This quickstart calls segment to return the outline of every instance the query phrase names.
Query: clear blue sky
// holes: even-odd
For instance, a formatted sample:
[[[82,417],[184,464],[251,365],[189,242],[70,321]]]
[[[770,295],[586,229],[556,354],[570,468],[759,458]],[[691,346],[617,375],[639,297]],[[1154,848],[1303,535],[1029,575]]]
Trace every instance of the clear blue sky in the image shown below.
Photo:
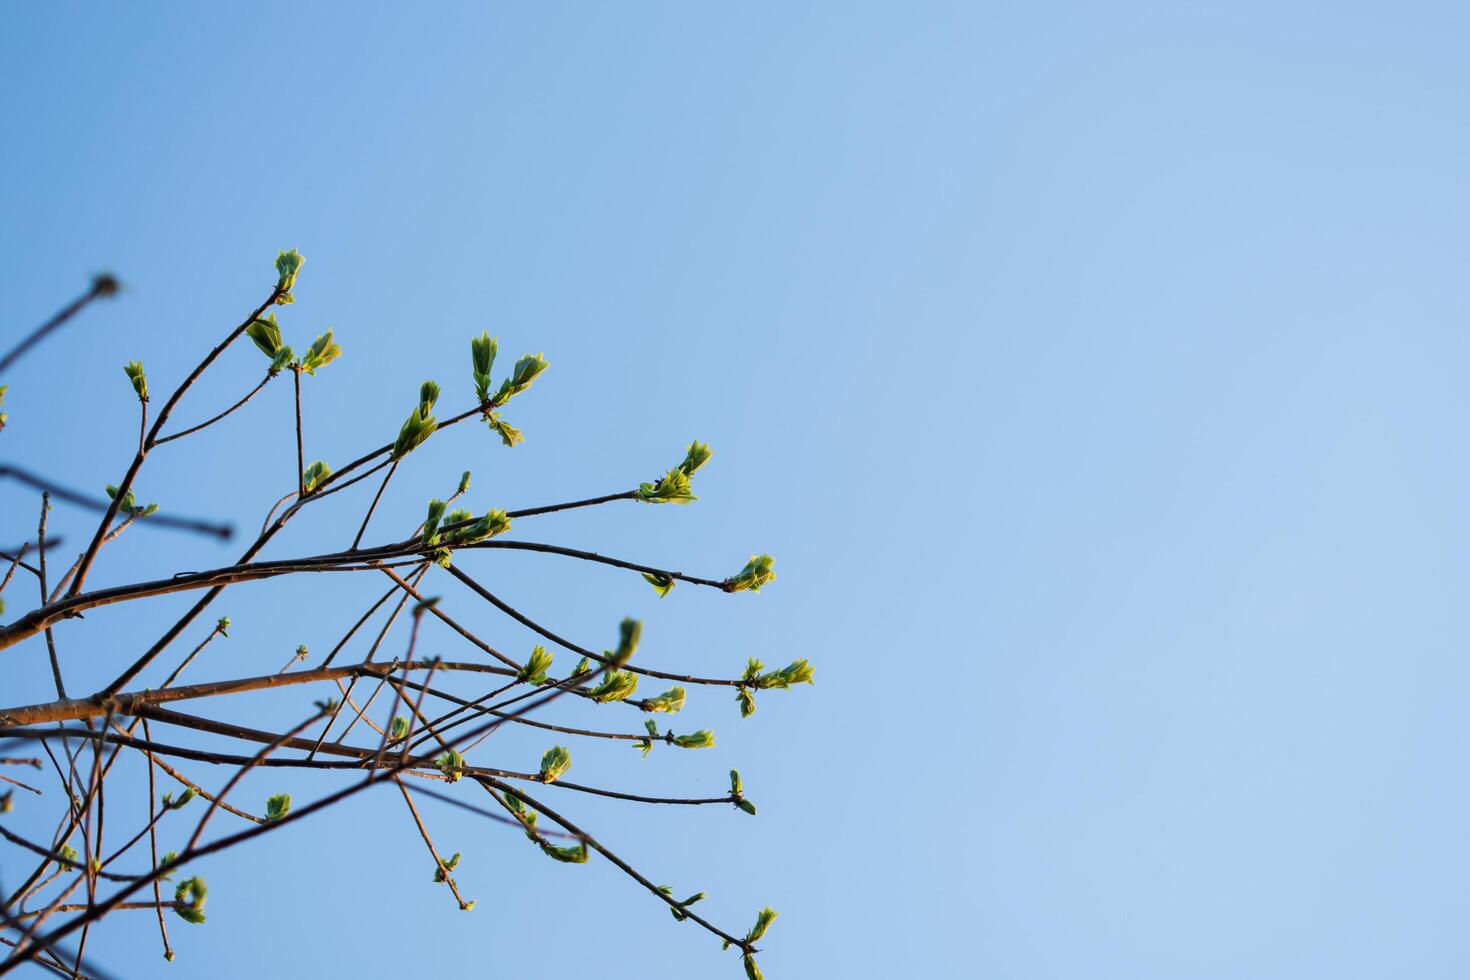
[[[4,454],[90,489],[118,479],[131,453],[136,408],[118,365],[137,356],[164,390],[270,288],[275,249],[296,246],[309,258],[284,327],[298,345],[332,324],[347,353],[305,386],[307,456],[338,463],[391,438],[424,377],[440,380],[447,405],[469,404],[467,337],[489,328],[508,357],[544,350],[553,367],[511,413],[528,441],[509,451],[477,429],[436,437],[395,480],[377,527],[409,526],[470,467],[476,507],[519,506],[615,490],[660,473],[697,436],[717,449],[692,508],[622,506],[547,519],[519,534],[723,576],[761,549],[775,554],[780,581],[757,597],[679,590],[661,602],[636,577],[537,556],[476,555],[464,564],[571,637],[607,646],[623,614],[645,618],[644,662],[730,673],[749,655],[816,662],[817,686],[766,695],[746,722],[726,694],[694,694],[679,722],[716,730],[719,747],[702,753],[573,747],[580,778],[646,792],[720,791],[728,767],[739,766],[761,816],[558,801],[656,879],[710,892],[707,913],[741,931],[762,903],[781,910],[760,961],[769,977],[1241,978],[1462,977],[1470,970],[1467,745],[1467,239],[1467,12],[1456,4],[1168,4],[432,5],[411,9],[327,4],[20,5],[1,36],[0,281],[8,336],[37,323],[103,267],[129,288],[33,355],[12,382]],[[435,805],[426,810],[478,909],[462,915],[438,886],[399,801],[386,794],[199,868],[213,886],[207,927],[174,926],[180,960],[166,970],[145,920],[110,920],[90,948],[122,975],[737,977],[738,962],[599,861],[553,865],[513,832]],[[174,510],[254,523],[293,480],[287,388],[277,385],[209,441],[158,452],[140,492]],[[340,579],[241,587],[218,605],[237,625],[197,668],[199,678],[277,669],[299,642],[323,649],[377,586]],[[75,689],[104,684],[178,601],[98,614],[57,634]],[[235,550],[140,528],[103,558],[96,584],[224,563]],[[358,494],[272,545],[277,556],[343,545],[366,503]],[[235,349],[179,413],[201,419],[257,379],[259,354]],[[4,654],[5,703],[46,696],[44,648],[32,643]],[[528,650],[532,638],[441,579],[430,587],[500,645]],[[544,743],[514,735],[486,744],[487,762],[531,766]],[[33,528],[33,501],[1,487],[7,540]],[[315,794],[311,781],[270,775],[241,792]],[[76,541],[86,522],[61,508],[54,527]]]

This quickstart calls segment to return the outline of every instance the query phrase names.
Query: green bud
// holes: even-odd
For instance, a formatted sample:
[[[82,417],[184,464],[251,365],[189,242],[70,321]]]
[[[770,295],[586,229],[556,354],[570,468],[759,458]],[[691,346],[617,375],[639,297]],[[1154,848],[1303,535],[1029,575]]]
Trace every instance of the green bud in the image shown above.
[[[642,704],[643,710],[650,712],[677,713],[681,710],[685,702],[686,692],[682,687],[676,686],[655,697],[646,699]]]
[[[202,911],[188,906],[176,906],[172,909],[179,917],[192,924],[201,925],[205,923],[206,917]]]
[[[667,596],[672,590],[675,584],[675,580],[672,576],[652,573],[643,573],[643,578],[653,587],[660,597]]]
[[[503,443],[506,447],[513,447],[523,441],[523,435],[521,431],[508,423],[497,413],[487,412],[483,417],[487,424],[500,435]]]
[[[747,799],[741,798],[735,802],[736,807],[752,816],[756,815],[757,809],[755,805]]]
[[[409,722],[407,718],[403,716],[395,716],[390,727],[390,738],[397,740],[401,740],[408,734],[409,728]]]
[[[273,375],[277,374],[294,361],[295,356],[293,350],[288,346],[282,346],[274,357],[270,366],[268,372]]]
[[[135,495],[130,489],[124,496],[118,510],[130,513],[137,509]],[[105,491],[110,500],[116,497],[119,489],[116,485],[109,484],[105,486]]]
[[[303,371],[314,376],[316,370],[324,366],[339,357],[342,352],[341,347],[333,341],[333,331],[329,328],[324,335],[318,336],[300,362],[300,366]]]
[[[730,779],[731,793],[735,796],[740,796],[742,792],[742,781],[740,775],[736,769],[729,770]]]
[[[603,675],[602,681],[587,694],[595,702],[602,703],[624,700],[633,694],[636,689],[638,680],[637,675],[612,669]]]
[[[131,361],[124,365],[123,370],[130,380],[135,391],[141,401],[145,402],[149,400],[146,376],[140,361]]]
[[[541,841],[540,845],[544,853],[555,860],[565,863],[581,864],[587,862],[589,855],[587,844],[583,842],[575,846],[560,847]]]
[[[165,793],[162,797],[162,803],[164,807],[173,810],[177,810],[181,809],[194,799],[196,795],[195,790],[191,787],[187,787],[177,800],[174,800],[171,793]]]
[[[642,751],[643,758],[647,758],[654,744],[654,739],[659,737],[657,725],[652,719],[646,719],[644,725],[650,737],[637,740],[633,743],[634,747]]]
[[[778,914],[775,910],[769,907],[765,907],[758,912],[756,923],[752,927],[745,937],[745,942],[750,943],[756,942],[762,938],[773,921],[777,918]]]
[[[501,509],[492,509],[474,523],[456,528],[446,533],[444,537],[445,543],[456,546],[471,544],[497,535],[510,529],[512,522],[507,513]]]
[[[590,668],[590,661],[588,657],[583,656],[574,668],[572,672],[572,676],[578,676],[588,672]]]
[[[561,777],[571,767],[571,757],[569,752],[564,746],[554,746],[543,755],[540,766],[540,775],[544,783],[550,783]]]
[[[311,493],[331,476],[331,468],[323,461],[318,460],[307,467],[303,474],[303,482],[306,493]]]
[[[7,814],[13,811],[14,807],[13,794],[14,790],[8,790],[0,795],[0,814]]]
[[[57,852],[63,860],[73,865],[78,864],[78,855],[75,849],[67,844],[63,844],[58,848]]]
[[[498,350],[498,342],[485,331],[479,338],[472,338],[472,373],[475,385],[478,404],[485,404],[490,400],[489,391],[491,380],[490,376]]]
[[[605,651],[606,656],[611,660],[614,665],[620,666],[626,663],[636,650],[641,636],[641,621],[630,618],[624,618],[620,624],[620,638],[618,648],[614,651]]]
[[[438,542],[438,530],[447,506],[444,500],[434,499],[428,503],[428,509],[423,531],[424,542],[431,545]]]
[[[750,689],[743,687],[737,688],[737,701],[740,707],[740,713],[742,718],[747,718],[755,713],[756,706],[753,694]]]
[[[547,680],[547,673],[553,662],[554,656],[544,648],[538,645],[533,648],[529,659],[517,675],[518,682],[541,684]]]
[[[265,317],[254,320],[246,329],[246,334],[263,354],[274,360],[282,348],[282,336],[280,327],[275,318],[274,312]]]
[[[437,427],[437,421],[431,416],[424,416],[417,407],[404,423],[390,453],[390,458],[396,461],[407,455],[429,438]]]
[[[469,488],[471,480],[471,472],[467,470],[462,475],[456,491],[456,496],[464,494]]]
[[[463,508],[457,508],[445,515],[444,522],[445,526],[469,521],[474,519],[473,513]]]
[[[642,483],[636,492],[637,499],[651,503],[670,503],[687,504],[698,499],[692,493],[689,475],[677,467],[665,473],[656,483]]]
[[[277,288],[280,294],[275,301],[277,305],[283,305],[295,302],[291,292],[293,288],[301,267],[304,263],[304,258],[294,248],[290,252],[283,251],[279,252],[275,265],[278,272],[278,281]]]
[[[738,592],[748,590],[757,592],[777,577],[772,569],[774,559],[767,553],[751,558],[740,572],[725,581],[723,587],[726,592]]]
[[[686,450],[686,457],[679,467],[686,475],[692,477],[697,470],[707,463],[713,454],[708,445],[694,440]]]
[[[488,404],[492,409],[503,405],[512,397],[527,389],[534,381],[549,365],[540,353],[534,355],[528,354],[521,357],[514,366],[511,377],[505,380]]]
[[[713,747],[716,743],[713,733],[708,730],[700,730],[687,735],[673,737],[673,744],[685,749],[693,749]]]
[[[442,866],[436,866],[433,881],[436,883],[444,883],[447,879],[446,871],[451,872],[455,870],[461,858],[461,852],[456,852],[451,858],[443,862]]]
[[[271,821],[280,819],[289,813],[291,802],[290,794],[283,793],[270,796],[267,801],[266,821]]]
[[[420,413],[425,419],[429,416],[440,395],[440,387],[432,379],[421,383],[420,394]]]
[[[813,684],[814,669],[806,658],[799,658],[780,670],[762,674],[751,675],[748,670],[746,679],[759,689],[788,689],[792,684],[803,683]],[[755,661],[758,668],[760,662]]]
[[[231,619],[227,616],[218,618],[216,630],[221,635],[228,636],[227,631],[231,624]]]
[[[743,954],[742,959],[743,966],[748,980],[763,980],[763,975],[754,958],[748,954]]]
[[[455,782],[461,778],[464,765],[463,755],[451,748],[436,760],[436,764],[447,777],[449,782]]]

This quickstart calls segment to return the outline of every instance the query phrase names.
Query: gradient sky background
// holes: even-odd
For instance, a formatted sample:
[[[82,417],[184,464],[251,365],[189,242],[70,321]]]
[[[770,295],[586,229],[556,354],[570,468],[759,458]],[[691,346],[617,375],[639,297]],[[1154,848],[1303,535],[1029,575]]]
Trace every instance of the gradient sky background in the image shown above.
[[[476,428],[436,436],[397,476],[375,526],[386,537],[472,468],[474,507],[517,507],[617,490],[657,475],[696,437],[717,449],[691,508],[623,505],[527,522],[516,533],[723,577],[760,549],[775,554],[780,581],[757,597],[682,588],[660,601],[636,576],[535,555],[467,555],[462,563],[527,611],[588,645],[611,645],[621,615],[646,619],[643,663],[731,674],[751,655],[815,661],[817,686],[766,695],[746,722],[725,693],[694,692],[678,726],[715,728],[719,747],[702,753],[573,745],[577,778],[644,792],[718,792],[738,765],[761,815],[554,800],[657,880],[711,893],[704,911],[739,932],[766,902],[782,911],[760,959],[768,977],[1459,978],[1470,972],[1466,624],[1467,212],[1467,11],[1456,4],[429,5],[15,5],[1,34],[0,278],[8,337],[32,327],[106,267],[128,285],[11,373],[5,455],[89,490],[117,480],[131,455],[136,406],[118,365],[138,356],[163,392],[266,294],[277,248],[298,247],[309,259],[282,323],[297,349],[331,324],[346,355],[305,385],[307,457],[339,463],[392,438],[424,378],[438,378],[455,410],[471,401],[466,339],[489,328],[505,358],[544,350],[553,367],[510,413],[528,440],[512,451]],[[166,968],[149,919],[110,919],[89,949],[121,976],[738,977],[738,960],[689,924],[679,925],[606,861],[557,866],[510,830],[431,803],[424,808],[477,910],[453,908],[396,797],[383,793],[197,868],[212,884],[207,927],[171,923],[180,960]],[[139,494],[177,512],[226,516],[248,529],[294,480],[288,386],[280,382],[208,440],[167,447],[149,461]],[[192,671],[197,680],[276,670],[299,642],[323,651],[380,586],[346,576],[236,588],[212,609],[237,625]],[[182,600],[67,623],[57,635],[74,690],[100,687]],[[93,584],[228,563],[239,549],[138,528],[103,556]],[[284,556],[342,547],[367,503],[361,492],[298,524],[268,554]],[[255,383],[264,362],[248,345],[232,350],[177,416],[198,421]],[[441,577],[427,587],[499,646],[524,652],[533,638]],[[45,649],[34,641],[4,654],[4,703],[46,698]],[[547,740],[507,734],[477,753],[490,764],[531,768]],[[287,787],[303,802],[329,784],[272,772],[241,789],[242,804]],[[4,486],[5,544],[34,530],[33,496]],[[244,711],[285,726],[309,710],[305,693]],[[59,507],[52,528],[79,544],[89,520]],[[428,652],[461,651],[436,632]],[[23,874],[7,850],[0,878]]]

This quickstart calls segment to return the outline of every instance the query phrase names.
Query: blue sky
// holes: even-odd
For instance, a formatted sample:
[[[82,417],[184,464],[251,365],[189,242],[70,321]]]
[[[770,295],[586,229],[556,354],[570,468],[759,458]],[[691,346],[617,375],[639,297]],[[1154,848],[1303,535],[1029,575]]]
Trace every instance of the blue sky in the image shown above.
[[[1449,4],[879,4],[374,7],[328,3],[232,7],[28,5],[0,37],[7,144],[0,161],[0,287],[10,336],[40,321],[104,267],[129,287],[30,356],[9,380],[6,456],[88,489],[116,481],[130,458],[136,408],[118,365],[139,357],[164,391],[270,289],[275,250],[297,246],[309,259],[282,325],[298,347],[330,324],[346,354],[305,386],[307,456],[339,463],[391,438],[424,378],[438,378],[452,407],[471,401],[466,339],[488,328],[509,358],[543,350],[553,367],[511,413],[527,443],[508,451],[479,429],[436,436],[395,479],[374,527],[408,526],[469,467],[475,507],[516,507],[612,491],[658,475],[697,437],[717,450],[690,508],[618,506],[547,518],[516,533],[723,577],[758,550],[775,554],[780,580],[758,596],[652,592],[635,577],[540,556],[476,554],[464,566],[570,637],[609,646],[622,615],[645,619],[644,662],[731,674],[754,652],[773,664],[810,656],[818,685],[764,696],[748,721],[724,694],[695,693],[679,722],[716,730],[716,749],[681,753],[572,746],[581,779],[646,792],[717,792],[735,765],[762,811],[644,809],[556,799],[653,878],[709,892],[708,915],[741,931],[763,903],[782,910],[760,960],[768,976],[1100,978],[1462,977],[1467,969],[1465,665],[1467,258],[1465,11]],[[208,926],[174,928],[180,975],[740,976],[736,958],[662,910],[606,862],[556,866],[507,830],[436,805],[425,810],[479,907],[463,915],[438,886],[400,801],[385,793],[198,868],[212,884]],[[209,439],[151,457],[140,490],[170,509],[254,523],[295,478],[287,388],[279,383]],[[235,589],[216,608],[236,621],[197,678],[276,670],[299,642],[324,650],[378,588],[353,577]],[[180,602],[91,615],[57,633],[73,688],[101,686]],[[229,562],[233,549],[139,528],[103,555],[97,585]],[[147,922],[116,918],[91,940],[99,961],[129,977],[165,973]],[[341,547],[367,504],[347,494],[271,547],[279,557]],[[188,397],[179,417],[202,419],[258,379],[260,355],[238,348]],[[441,578],[428,588],[498,644],[528,651],[533,638]],[[47,696],[44,648],[32,642],[3,654],[6,704]],[[513,734],[486,744],[487,763],[531,767],[545,740]],[[306,695],[207,710],[290,725]],[[244,799],[322,793],[323,782],[272,774],[244,786]],[[30,495],[0,486],[9,540],[34,528]],[[77,542],[84,515],[58,508],[53,529]]]

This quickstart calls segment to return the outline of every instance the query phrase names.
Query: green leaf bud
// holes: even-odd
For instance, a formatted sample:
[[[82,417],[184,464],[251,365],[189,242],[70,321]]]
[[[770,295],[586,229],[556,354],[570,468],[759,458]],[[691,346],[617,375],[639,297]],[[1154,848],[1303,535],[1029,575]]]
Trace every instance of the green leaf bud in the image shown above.
[[[555,860],[565,863],[581,864],[588,860],[589,854],[587,844],[582,842],[575,846],[560,847],[541,841],[540,845],[544,853]]]
[[[553,782],[568,771],[571,765],[571,757],[568,749],[563,746],[554,746],[543,755],[540,766],[540,775],[543,782],[549,783]]]
[[[764,935],[773,921],[777,918],[778,914],[775,910],[769,907],[765,907],[758,912],[756,922],[745,937],[745,942],[752,943],[759,941]]]
[[[303,473],[303,483],[306,493],[311,493],[330,477],[332,472],[330,468],[324,461],[319,460],[312,463]]]
[[[430,415],[440,395],[440,387],[432,379],[421,383],[420,394],[420,415],[426,418]]]
[[[603,677],[602,681],[587,694],[596,703],[604,703],[624,700],[633,694],[637,686],[638,678],[636,674],[610,669]]]
[[[737,699],[740,709],[740,714],[742,718],[747,718],[754,714],[756,709],[755,699],[751,690],[745,687],[741,687],[737,689]]]
[[[620,624],[620,634],[619,645],[615,651],[605,651],[606,656],[617,666],[621,666],[629,660],[636,650],[641,637],[641,621],[631,618],[624,618]]]
[[[672,576],[652,573],[643,573],[643,578],[653,587],[660,597],[665,597],[671,592],[675,584],[675,580]]]
[[[464,765],[463,756],[457,751],[450,748],[436,760],[436,765],[446,775],[449,782],[456,782],[461,778]]]
[[[146,375],[140,361],[131,361],[124,365],[123,369],[130,381],[140,401],[145,402],[149,400]]]
[[[713,747],[716,743],[713,733],[708,730],[699,730],[688,735],[674,736],[672,740],[674,744],[682,748],[693,749]]]
[[[774,560],[768,553],[751,558],[740,572],[725,581],[723,587],[726,592],[750,591],[757,592],[776,578],[772,567]]]
[[[529,659],[517,675],[517,681],[526,683],[539,684],[545,683],[547,679],[547,673],[553,662],[554,656],[544,648],[538,645],[533,648]]]
[[[267,801],[266,821],[271,821],[280,819],[288,814],[291,806],[291,795],[286,793],[271,795]]]
[[[274,360],[282,348],[282,334],[273,312],[264,317],[254,320],[246,329],[246,334],[263,354]]]
[[[684,707],[686,693],[683,687],[676,686],[657,696],[646,699],[642,704],[643,710],[650,712],[677,713]]]
[[[679,467],[686,475],[692,477],[713,455],[712,451],[706,443],[701,443],[696,440],[691,443],[686,451],[686,457]]]
[[[300,270],[304,262],[304,257],[299,254],[295,248],[288,252],[284,251],[279,252],[275,265],[278,275],[277,289],[280,294],[275,301],[277,305],[284,305],[294,302],[294,298],[291,293]]]
[[[300,366],[303,371],[314,376],[316,370],[338,358],[342,352],[341,347],[333,341],[333,331],[329,328],[324,335],[318,336],[300,362]]]

